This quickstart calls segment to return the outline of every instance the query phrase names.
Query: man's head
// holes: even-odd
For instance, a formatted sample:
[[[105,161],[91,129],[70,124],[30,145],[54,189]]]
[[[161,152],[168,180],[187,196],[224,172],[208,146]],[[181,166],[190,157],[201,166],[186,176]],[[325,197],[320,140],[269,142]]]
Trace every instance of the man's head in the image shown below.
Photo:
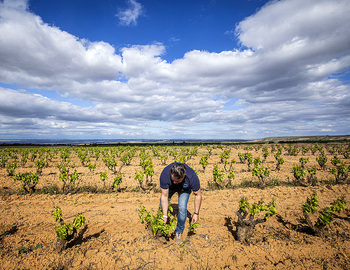
[[[179,163],[175,163],[171,168],[170,173],[171,173],[171,177],[172,181],[176,184],[181,183],[184,179],[186,175],[186,166],[185,168],[184,164]]]

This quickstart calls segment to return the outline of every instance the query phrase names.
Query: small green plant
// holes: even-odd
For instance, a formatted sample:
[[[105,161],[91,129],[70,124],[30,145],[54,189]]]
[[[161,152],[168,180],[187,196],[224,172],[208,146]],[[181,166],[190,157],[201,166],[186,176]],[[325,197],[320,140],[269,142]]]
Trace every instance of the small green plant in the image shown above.
[[[200,223],[191,221],[190,223],[189,230],[188,230],[190,235],[193,235],[196,228],[200,226]],[[191,220],[193,216],[192,214],[191,218]]]
[[[270,176],[270,173],[271,171],[269,167],[264,168],[264,167],[255,166],[252,173],[253,176],[257,176],[259,181],[259,185],[261,186],[265,186],[266,184],[266,178]]]
[[[337,166],[338,166],[338,164],[342,162],[340,160],[337,156],[333,156],[335,157],[331,159],[331,161],[332,165]]]
[[[19,173],[14,175],[14,180],[17,181],[21,181],[23,182],[22,189],[23,190],[27,193],[30,193],[35,192],[37,183],[39,178],[37,173],[29,172],[25,172],[27,173]]]
[[[88,170],[89,168],[90,172],[93,172],[96,168],[96,163],[93,164],[89,163],[88,166]]]
[[[274,200],[267,204],[264,204],[264,201],[261,199],[260,201],[256,202],[251,205],[246,197],[242,197],[239,202],[239,210],[236,212],[238,219],[236,223],[236,236],[237,240],[243,243],[249,243],[252,236],[253,236],[255,227],[257,224],[262,223],[268,221],[268,218],[277,214],[276,204]],[[256,215],[265,211],[265,216],[262,218],[256,218]]]
[[[246,161],[247,161],[248,171],[251,171],[251,166],[253,163],[253,158],[252,154],[247,152],[247,153],[244,154]]]
[[[113,173],[117,173],[118,172],[117,167],[117,163],[114,158],[110,157],[105,157],[103,160],[108,169],[112,171]]]
[[[168,159],[168,155],[164,154],[161,154],[159,157],[163,165],[165,165]]]
[[[310,213],[315,213],[317,211],[318,205],[318,200],[316,192],[312,192],[310,199],[308,196],[306,203],[302,205],[303,209],[303,212]]]
[[[212,152],[213,148],[209,145],[207,145],[206,148],[210,157],[211,153],[212,155]]]
[[[264,148],[263,150],[263,155],[264,161],[265,163],[268,156],[269,156],[269,154],[267,148],[264,152]]]
[[[201,158],[199,162],[203,169],[204,172],[206,167],[207,167],[208,163],[208,154],[202,157]]]
[[[0,152],[0,166],[1,168],[5,168],[6,164],[8,160],[8,155],[6,153],[2,152]]]
[[[70,163],[70,159],[71,151],[69,148],[62,148],[60,154],[61,160],[62,162],[67,164]]]
[[[309,174],[308,174],[307,178],[308,182],[309,183],[313,186],[315,186],[318,182],[318,180],[316,176],[317,170],[315,167],[311,167],[313,168],[308,168],[307,170]]]
[[[287,150],[289,155],[293,156],[297,156],[300,150],[301,149],[296,148],[298,147],[292,147],[291,144]]]
[[[280,158],[282,154],[279,150],[274,156],[277,161],[278,159],[279,158]]]
[[[259,166],[262,162],[260,158],[261,157],[258,157],[254,159],[253,162],[255,166]]]
[[[104,182],[108,179],[108,175],[107,172],[101,172],[100,175],[100,179],[103,183]]]
[[[143,192],[148,192],[152,190],[156,187],[156,184],[152,182],[152,177],[154,173],[153,168],[153,164],[152,167],[147,167],[147,168],[144,172],[144,170],[139,171],[141,172],[135,171],[135,175],[134,179],[139,182],[139,186]]]
[[[236,162],[234,158],[233,157],[230,163],[230,168],[229,166],[228,171],[231,171],[232,169],[232,165],[236,163]]]
[[[343,196],[332,202],[330,207],[326,207],[319,211],[319,215],[315,223],[311,222],[310,214],[315,214],[317,211],[319,205],[318,204],[319,200],[318,200],[316,192],[313,192],[309,198],[307,198],[306,203],[302,207],[304,216],[307,224],[312,230],[316,235],[323,237],[325,233],[325,229],[327,225],[331,224],[334,219],[333,213],[337,212],[341,212],[343,210],[347,209],[347,203],[344,196]]]
[[[46,166],[47,166],[47,162],[42,158],[38,160],[37,160],[36,164],[37,170],[38,175],[41,175],[42,173],[43,168]]]
[[[309,158],[307,158],[301,157],[299,160],[300,164],[301,162],[301,166],[304,170],[305,168],[305,164],[309,162]]]
[[[27,155],[23,153],[22,152],[21,166],[24,167],[25,167],[26,164],[28,160],[28,155]]]
[[[305,186],[309,186],[313,185],[313,186],[317,184],[316,172],[317,172],[316,168],[309,168],[306,170],[301,166],[293,166],[293,172],[295,179],[294,184],[297,185]]]
[[[114,179],[112,186],[113,189],[119,192],[120,191],[121,191],[120,185],[122,182],[122,175],[120,174],[118,174]]]
[[[341,184],[346,182],[348,178],[350,169],[350,166],[346,167],[346,165],[343,161],[340,165],[335,168],[332,168],[330,172],[335,176],[335,179],[337,184]]]
[[[77,230],[81,229],[84,224],[86,220],[83,214],[81,213],[77,215],[74,219],[72,224],[68,223],[65,223],[63,219],[62,218],[62,211],[60,207],[56,207],[54,213],[53,212],[54,220],[60,224],[56,226],[56,235],[57,237],[55,245],[56,250],[60,252],[65,249],[66,249],[68,243],[74,243],[79,237],[78,232]]]
[[[284,165],[284,159],[282,157],[278,157],[276,161],[277,161],[276,168],[276,170],[280,171],[280,167],[283,163]]]
[[[230,157],[231,150],[224,150],[224,152],[220,154],[220,162],[224,164],[225,164],[225,160],[226,162]]]
[[[305,181],[306,172],[305,169],[300,166],[293,166],[293,169],[292,169],[294,177],[295,177],[295,181],[298,183],[306,182]]]
[[[230,169],[230,171],[227,177],[228,177],[230,184],[231,185],[232,184],[232,180],[236,179],[235,178],[235,174],[233,169]]]
[[[15,163],[8,163],[6,167],[8,175],[11,176],[15,175],[14,174],[14,172],[17,167],[17,162],[13,162]]]
[[[103,183],[103,184],[105,188],[105,183],[108,178],[107,172],[101,172],[100,175],[100,179]]]
[[[167,218],[167,222],[168,223],[164,224],[164,220],[161,208],[158,209],[157,214],[153,214],[150,210],[150,212],[146,210],[146,208],[142,205],[140,205],[139,213],[139,217],[141,220],[142,225],[146,222],[147,227],[151,230],[153,235],[157,237],[159,237],[164,236],[168,241],[170,237],[174,234],[176,227],[177,222],[177,218],[173,215],[173,209],[169,203]]]
[[[317,156],[316,160],[320,166],[322,170],[325,170],[327,161],[328,160],[326,156],[324,155],[322,155],[318,157]]]
[[[122,161],[123,165],[127,165],[126,166],[130,165],[132,158],[132,154],[133,153],[129,152],[127,153],[122,156],[121,156],[120,160]]]
[[[63,193],[68,190],[70,190],[74,188],[76,184],[76,182],[79,178],[79,175],[75,169],[74,172],[70,174],[69,173],[67,169],[65,170],[64,170],[60,173],[59,178],[63,183],[62,191]]]
[[[219,170],[218,166],[219,165],[215,164],[213,170],[213,175],[214,187],[221,189],[223,189],[227,188],[231,186],[231,180],[234,179],[234,175],[233,168],[230,172],[228,177],[226,177],[224,170]]]
[[[66,166],[66,164],[62,162],[63,163],[58,164],[57,167],[59,170],[61,174],[67,172],[69,172],[69,168],[70,167]]]
[[[241,163],[244,164],[246,162],[245,155],[244,154],[239,152],[238,155],[239,158]]]

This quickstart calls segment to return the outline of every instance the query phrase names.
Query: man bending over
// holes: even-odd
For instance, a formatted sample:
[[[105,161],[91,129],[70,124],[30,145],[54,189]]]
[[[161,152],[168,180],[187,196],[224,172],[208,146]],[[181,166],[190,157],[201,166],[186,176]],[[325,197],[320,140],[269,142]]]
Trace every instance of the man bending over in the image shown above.
[[[192,190],[195,196],[194,205],[194,211],[192,219],[192,222],[198,222],[199,218],[199,212],[200,210],[202,197],[201,194],[199,178],[192,168],[191,168],[186,164],[175,162],[165,167],[162,172],[160,176],[161,198],[161,205],[164,221],[165,224],[167,220],[168,205],[171,198],[177,191],[178,195],[178,211],[176,231],[176,242],[180,243],[184,242],[182,236],[187,216],[187,206],[190,194],[191,194]]]

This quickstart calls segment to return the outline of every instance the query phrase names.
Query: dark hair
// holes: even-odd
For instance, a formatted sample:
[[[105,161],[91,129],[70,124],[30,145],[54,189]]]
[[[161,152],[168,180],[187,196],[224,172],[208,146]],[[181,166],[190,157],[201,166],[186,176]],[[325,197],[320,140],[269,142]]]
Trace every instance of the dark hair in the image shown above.
[[[172,174],[175,179],[181,179],[185,177],[186,173],[186,168],[184,164],[180,163],[176,163],[172,165],[171,170],[171,176]]]

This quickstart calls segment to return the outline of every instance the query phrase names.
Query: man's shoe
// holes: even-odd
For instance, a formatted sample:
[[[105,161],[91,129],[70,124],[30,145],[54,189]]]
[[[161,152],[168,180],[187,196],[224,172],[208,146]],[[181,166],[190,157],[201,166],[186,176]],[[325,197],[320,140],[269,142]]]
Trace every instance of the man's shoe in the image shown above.
[[[182,244],[183,243],[183,239],[182,234],[177,232],[176,235],[176,239],[175,239],[177,244]]]

